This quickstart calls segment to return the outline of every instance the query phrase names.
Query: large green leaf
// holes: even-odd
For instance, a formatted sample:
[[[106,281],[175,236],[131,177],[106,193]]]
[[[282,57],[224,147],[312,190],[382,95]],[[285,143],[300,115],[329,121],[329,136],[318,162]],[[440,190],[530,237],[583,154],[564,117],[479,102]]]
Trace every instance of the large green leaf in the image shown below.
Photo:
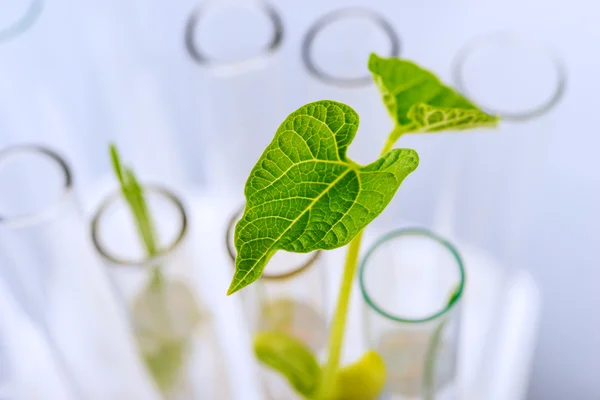
[[[361,166],[346,157],[346,152],[356,133],[359,122],[358,114],[347,105],[331,101],[320,101],[306,105],[289,115],[277,131],[273,140],[266,149],[251,172],[245,188],[246,206],[244,214],[235,229],[235,245],[237,250],[236,271],[228,293],[233,293],[259,279],[270,257],[278,250],[283,250],[302,253],[322,249],[334,249],[345,245],[384,210],[405,177],[418,166],[418,156],[415,151],[408,149],[394,149],[367,166]]]
[[[435,132],[447,130],[461,130],[487,126],[495,126],[499,119],[495,116],[488,115],[463,96],[444,84],[432,73],[409,61],[396,58],[383,58],[371,53],[368,65],[377,86],[382,94],[383,101],[395,122],[396,126],[390,140],[396,141],[401,134],[415,132]]]
[[[308,346],[293,337],[281,332],[265,331],[256,335],[254,341],[254,351],[259,361],[282,374],[294,389],[305,398],[310,398],[316,390],[319,384],[321,369],[315,357]]]

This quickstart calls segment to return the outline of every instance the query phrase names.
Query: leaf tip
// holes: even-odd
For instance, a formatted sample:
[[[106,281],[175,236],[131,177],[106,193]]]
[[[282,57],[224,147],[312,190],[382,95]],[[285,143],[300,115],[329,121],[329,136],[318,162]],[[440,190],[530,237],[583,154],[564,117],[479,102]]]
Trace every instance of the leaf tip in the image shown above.
[[[123,182],[123,175],[122,166],[117,148],[115,144],[111,142],[109,145],[109,149],[112,166],[115,173],[120,182]]]
[[[381,57],[376,54],[375,52],[371,52],[369,56],[368,63],[368,69],[372,72],[374,72],[374,70],[378,61],[381,60]]]
[[[227,296],[229,296],[237,292],[240,288],[240,284],[234,280],[235,281],[232,281],[227,291]]]

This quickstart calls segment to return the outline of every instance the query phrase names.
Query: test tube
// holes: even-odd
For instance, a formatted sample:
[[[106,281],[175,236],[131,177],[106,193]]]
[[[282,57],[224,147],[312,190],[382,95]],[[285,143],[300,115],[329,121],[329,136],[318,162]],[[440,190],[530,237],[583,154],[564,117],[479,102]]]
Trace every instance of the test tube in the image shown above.
[[[191,142],[188,156],[197,169],[204,171],[208,183],[211,187],[241,196],[243,192],[243,186],[250,171],[274,135],[279,123],[284,117],[282,109],[283,89],[279,78],[279,60],[277,56],[284,38],[284,26],[279,12],[269,3],[262,1],[228,1],[206,1],[193,11],[187,23],[185,33],[185,44],[191,60],[199,67],[196,85],[200,98],[197,114],[202,123],[196,140]]]
[[[408,228],[394,231],[382,237],[369,249],[361,262],[359,274],[359,282],[365,305],[365,317],[364,326],[368,344],[374,350],[380,353],[386,364],[387,377],[386,396],[394,400],[420,399],[424,400],[461,398],[457,377],[457,365],[459,346],[459,335],[462,294],[465,282],[465,274],[462,260],[457,250],[446,240],[429,231],[422,229]]]
[[[454,223],[457,235],[490,252],[499,260],[514,267],[518,264],[519,254],[523,252],[521,236],[526,230],[528,219],[535,206],[532,202],[538,184],[537,179],[548,144],[553,139],[552,114],[565,93],[567,78],[566,69],[561,57],[549,46],[510,32],[493,32],[476,37],[467,42],[457,54],[453,64],[454,81],[458,89],[487,112],[502,117],[497,133],[491,132],[457,138],[461,143],[461,179],[454,182],[461,192],[467,194],[464,201],[454,200],[456,218],[461,218]]]
[[[156,234],[156,254],[149,254],[139,239],[137,228],[132,220],[127,202],[120,192],[115,193],[107,198],[95,213],[91,227],[94,246],[107,265],[130,323],[132,335],[136,342],[140,358],[144,360],[148,374],[164,398],[181,400],[201,398],[226,400],[230,398],[230,389],[220,342],[215,329],[214,314],[206,305],[197,286],[196,266],[188,236],[188,215],[180,199],[167,189],[159,186],[145,185],[143,189]]]
[[[77,200],[73,192],[73,175],[67,163],[55,151],[36,145],[17,145],[0,151],[0,255],[3,267],[0,272],[10,290],[25,312],[46,339],[55,361],[60,368],[64,381],[69,385],[74,399],[122,396],[147,396],[144,386],[137,378],[135,359],[126,339],[123,321],[119,318],[117,308],[105,275],[94,257]]]
[[[479,261],[473,264],[473,268],[488,275],[490,286],[486,292],[478,294],[467,292],[466,313],[476,309],[479,304],[489,303],[489,309],[479,322],[483,326],[491,326],[504,307],[506,293],[516,270],[528,268],[528,237],[538,234],[531,231],[542,191],[540,181],[549,144],[556,139],[556,111],[565,94],[567,83],[567,71],[562,57],[549,45],[515,32],[498,31],[479,35],[467,41],[456,55],[452,67],[454,82],[458,90],[487,112],[502,117],[497,131],[479,132],[472,135],[456,135],[453,149],[455,153],[454,176],[448,179],[448,186],[439,199],[438,217],[444,227],[444,234],[454,237],[469,246],[469,255],[465,247],[465,256]],[[485,333],[485,344],[464,375],[472,377],[468,385],[483,393],[489,392],[490,388],[484,387],[494,381],[492,366],[488,361],[494,357],[500,330],[488,329]],[[490,260],[497,264],[493,269]]]
[[[326,308],[328,283],[324,263],[320,251],[304,254],[299,254],[279,251],[268,263],[259,281],[240,291],[244,313],[251,336],[264,331],[282,332],[295,338],[307,346],[322,359],[327,343],[327,332]],[[259,374],[265,396],[271,400],[300,400],[301,398],[278,373],[271,370],[267,367],[259,366]],[[234,229],[243,212],[243,208],[236,212],[229,221],[224,242],[233,267],[235,268],[236,251],[234,245]]]

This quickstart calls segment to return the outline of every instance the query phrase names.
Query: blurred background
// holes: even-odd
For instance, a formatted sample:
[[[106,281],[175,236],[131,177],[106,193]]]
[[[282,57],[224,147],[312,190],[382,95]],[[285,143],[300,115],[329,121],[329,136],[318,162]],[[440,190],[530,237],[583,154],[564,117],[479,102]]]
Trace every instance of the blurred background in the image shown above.
[[[600,138],[596,121],[600,83],[600,4],[592,0],[420,0],[338,0],[316,1],[271,0],[268,7],[256,1],[134,0],[0,0],[0,149],[25,143],[48,146],[69,162],[86,222],[90,219],[106,194],[116,187],[110,168],[107,145],[114,141],[144,182],[162,182],[184,197],[187,205],[203,216],[210,207],[196,199],[209,193],[221,203],[239,206],[246,175],[285,116],[309,101],[328,99],[346,102],[360,112],[361,128],[348,154],[362,164],[375,158],[392,126],[375,86],[365,81],[368,52],[405,57],[431,70],[487,110],[505,117],[499,130],[405,137],[397,145],[417,149],[422,160],[418,170],[405,182],[384,216],[375,223],[382,231],[408,223],[431,228],[452,239],[458,248],[495,267],[488,277],[504,288],[516,273],[526,277],[527,294],[515,299],[511,309],[493,305],[481,313],[491,336],[496,330],[488,319],[505,320],[504,334],[522,356],[502,365],[501,354],[493,362],[519,372],[512,382],[524,390],[498,396],[505,399],[600,399],[600,261],[598,225],[600,221]],[[28,330],[14,320],[23,308],[9,275],[0,276],[0,381],[12,368],[5,354],[20,348],[20,358],[31,356],[17,342]],[[198,224],[208,236],[220,229],[199,218]],[[511,294],[499,289],[493,304],[509,302]],[[319,20],[324,23],[311,41],[306,36]],[[393,30],[386,29],[372,14],[383,17]],[[8,187],[0,187],[0,197],[11,198]],[[480,347],[493,352],[492,338]],[[485,359],[470,369],[487,368]]]

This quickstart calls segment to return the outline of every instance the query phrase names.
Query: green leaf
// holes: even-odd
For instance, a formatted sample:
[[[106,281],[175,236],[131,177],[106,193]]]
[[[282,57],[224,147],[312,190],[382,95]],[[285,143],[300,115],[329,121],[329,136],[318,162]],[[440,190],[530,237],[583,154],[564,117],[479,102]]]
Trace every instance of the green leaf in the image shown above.
[[[375,351],[368,351],[357,361],[338,370],[336,375],[335,392],[335,400],[376,400],[380,395],[384,388],[386,381],[386,372],[385,363],[381,356]]]
[[[115,145],[111,144],[109,148],[112,166],[116,176],[117,176],[118,180],[121,185],[121,187],[125,187],[125,183],[123,175],[123,169],[117,149]]]
[[[110,150],[111,162],[116,176],[120,184],[122,193],[127,203],[132,214],[140,237],[149,257],[153,256],[158,252],[156,235],[153,222],[146,203],[143,189],[132,170],[122,165],[116,146],[111,143]]]
[[[430,132],[437,132],[447,130],[462,130],[487,126],[494,126],[500,121],[498,117],[489,115],[480,109],[453,89],[445,85],[432,73],[409,61],[396,58],[383,58],[371,53],[368,65],[376,84],[382,95],[384,103],[395,122],[396,126],[389,140],[395,142],[403,133]]]
[[[320,249],[334,249],[345,245],[384,210],[405,177],[418,166],[418,156],[413,149],[394,149],[367,166],[361,166],[346,157],[346,152],[358,129],[358,114],[347,105],[331,101],[321,101],[306,105],[289,115],[277,131],[273,140],[266,149],[251,172],[245,188],[246,206],[244,214],[235,229],[235,245],[237,250],[236,271],[227,294],[233,293],[259,279],[270,257],[278,250],[304,253]]]
[[[321,370],[316,358],[308,347],[300,341],[284,333],[271,331],[265,331],[256,335],[254,341],[254,350],[256,355],[260,362],[281,373],[295,390],[305,398],[310,398],[317,389],[319,382]]]

